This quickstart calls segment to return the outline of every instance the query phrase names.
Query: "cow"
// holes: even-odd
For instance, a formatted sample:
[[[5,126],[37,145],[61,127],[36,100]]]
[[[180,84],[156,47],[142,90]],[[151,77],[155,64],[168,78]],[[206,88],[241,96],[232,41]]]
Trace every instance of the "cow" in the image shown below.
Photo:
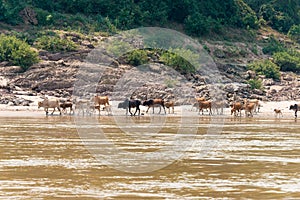
[[[283,117],[282,111],[279,109],[274,109],[275,117],[281,117],[279,116]]]
[[[257,113],[259,112],[260,108],[260,103],[258,99],[248,99],[247,102],[250,103],[254,103],[255,105],[254,112]]]
[[[200,101],[199,104],[199,115],[201,110],[202,112],[202,116],[203,114],[203,109],[208,109],[209,111],[209,115],[212,115],[212,109],[211,111],[212,105],[211,101]]]
[[[154,112],[154,107],[155,105],[159,105],[163,107],[165,114],[166,114],[165,106],[164,104],[164,100],[162,99],[148,99],[150,100],[146,100],[141,104],[144,106],[148,106],[148,108],[146,112],[147,114],[151,106],[153,109],[153,114]],[[161,107],[159,113],[159,115],[161,111]]]
[[[170,114],[170,110],[172,107],[172,112],[174,115],[174,105],[175,105],[174,101],[166,101],[168,102],[164,102],[166,103],[164,104],[167,109],[168,109],[168,113]]]
[[[140,115],[140,109],[141,101],[137,99],[126,99],[125,101],[118,104],[118,108],[121,108],[126,109],[126,115],[128,115],[128,110],[131,116],[135,116],[138,110],[138,115]],[[132,114],[131,109],[132,108],[136,108],[135,112],[133,113],[135,114]]]
[[[295,118],[297,118],[297,111],[299,111],[300,109],[300,105],[298,104],[293,104],[295,105],[290,105],[289,111],[290,110],[294,110],[295,114]]]
[[[51,114],[52,116],[53,114],[54,113],[56,108],[57,108],[60,113],[61,116],[61,113],[59,101],[58,99],[50,99],[46,98],[42,101],[38,102],[38,108],[43,107],[44,107],[44,111],[46,112],[46,115],[48,115],[48,112],[49,108],[53,108],[53,110]]]
[[[60,108],[62,108],[62,110],[65,114],[67,112],[67,108],[70,108],[70,113],[69,114],[73,113],[74,115],[73,104],[71,101],[65,101],[61,103],[60,104]]]
[[[256,107],[255,103],[248,103],[244,105],[245,114],[246,118],[248,116],[253,117],[253,113],[255,109],[255,105]]]
[[[238,112],[240,117],[241,115],[241,111],[244,107],[243,103],[239,102],[234,102],[230,105],[231,107],[231,115],[234,114],[234,116],[238,116]]]
[[[93,110],[96,108],[91,108],[91,104],[92,104],[90,100],[84,99],[75,99],[75,109],[77,114],[79,115],[81,112],[83,116],[84,114],[85,116],[85,113],[90,115],[91,114],[91,110]]]
[[[101,105],[99,106],[104,105],[102,106],[110,105],[109,102],[108,96],[94,96],[94,104],[97,105]]]

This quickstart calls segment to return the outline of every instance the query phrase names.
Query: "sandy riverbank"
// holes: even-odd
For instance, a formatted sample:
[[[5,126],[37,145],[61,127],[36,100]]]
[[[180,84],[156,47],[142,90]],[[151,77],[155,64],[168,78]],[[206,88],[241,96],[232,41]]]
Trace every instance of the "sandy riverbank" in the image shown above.
[[[6,104],[0,104],[0,117],[8,117],[41,116],[45,116],[45,112],[44,112],[43,108],[38,109],[38,101],[42,101],[42,98],[38,96],[31,96],[21,95],[19,96],[25,99],[30,100],[34,103],[29,104],[31,106],[14,106]],[[274,109],[280,109],[283,114],[283,118],[294,118],[294,111],[289,110],[289,106],[298,102],[294,101],[282,101],[262,102],[261,100],[260,105],[261,105],[259,113],[253,116],[256,117],[275,118]],[[184,105],[175,107],[175,114],[168,114],[171,116],[180,116],[183,111],[187,115],[191,114],[192,115],[196,114],[195,108],[191,111],[192,106],[188,105]],[[112,102],[112,110],[114,115],[124,115],[125,111],[117,108],[117,102]],[[234,117],[230,115],[230,108],[225,108],[224,113],[225,117]],[[146,107],[141,106],[141,112],[145,114]],[[208,112],[203,114],[208,115]],[[102,115],[105,115],[104,111]],[[244,112],[243,113],[244,116]]]

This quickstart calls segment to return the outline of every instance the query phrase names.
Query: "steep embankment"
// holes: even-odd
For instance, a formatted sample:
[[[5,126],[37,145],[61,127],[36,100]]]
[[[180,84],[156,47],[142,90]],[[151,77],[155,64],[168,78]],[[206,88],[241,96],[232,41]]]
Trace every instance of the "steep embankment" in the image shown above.
[[[293,73],[282,73],[280,81],[276,81],[259,76],[247,69],[247,64],[258,59],[266,58],[259,43],[268,38],[271,33],[266,30],[262,30],[256,41],[237,42],[200,40],[204,47],[214,60],[218,68],[220,75],[224,81],[221,88],[224,92],[224,98],[230,102],[237,98],[257,98],[263,100],[295,100],[300,94],[299,90],[300,84],[298,83],[299,77]],[[1,95],[0,103],[6,103],[13,102],[13,105],[28,105],[29,102],[20,101],[16,102],[13,97],[15,94],[46,95],[61,97],[66,98],[72,96],[73,88],[79,68],[85,65],[85,59],[89,52],[96,48],[100,41],[106,38],[100,36],[86,37],[79,34],[65,32],[61,32],[61,37],[69,37],[78,45],[78,49],[74,52],[62,53],[51,53],[43,50],[39,50],[39,55],[41,61],[31,67],[25,72],[21,74],[19,66],[7,66],[6,62],[0,63],[1,73]],[[200,73],[188,73],[183,76],[185,80],[181,85],[166,79],[154,85],[155,79],[140,77],[129,77],[123,82],[135,82],[140,84],[139,90],[134,91],[136,97],[144,99],[147,98],[161,97],[167,99],[177,99],[184,88],[190,88],[193,92],[191,96],[205,96],[209,98],[210,94],[211,86],[208,82],[207,77]],[[129,95],[116,90],[115,85],[120,84],[120,80],[124,79],[124,75],[134,67],[125,64],[123,60],[115,60],[113,67],[104,71],[96,89],[89,91],[112,96],[117,100]],[[262,89],[251,89],[247,81],[255,76],[262,81],[263,85]],[[160,72],[164,68],[154,68],[161,65],[159,57],[148,57],[148,60],[157,65],[150,65],[151,70],[155,70]],[[278,38],[285,39],[283,35],[278,34]],[[138,83],[142,78],[144,83]]]

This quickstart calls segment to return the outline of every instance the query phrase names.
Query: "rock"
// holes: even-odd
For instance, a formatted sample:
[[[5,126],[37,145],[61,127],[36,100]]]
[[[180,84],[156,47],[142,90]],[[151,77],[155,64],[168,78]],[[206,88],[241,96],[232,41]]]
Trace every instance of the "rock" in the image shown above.
[[[52,61],[56,61],[60,60],[64,57],[63,54],[59,53],[53,53],[55,54],[50,54],[48,55],[48,59]]]

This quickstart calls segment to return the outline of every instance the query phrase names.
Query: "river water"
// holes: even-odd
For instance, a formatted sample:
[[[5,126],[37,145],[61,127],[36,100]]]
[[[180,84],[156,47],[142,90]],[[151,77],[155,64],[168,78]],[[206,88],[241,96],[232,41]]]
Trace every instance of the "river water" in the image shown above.
[[[158,169],[143,172],[118,169],[97,157],[86,143],[82,132],[78,131],[77,123],[72,116],[29,116],[25,117],[0,117],[0,199],[146,199],[300,199],[300,124],[293,119],[237,118],[224,118],[218,133],[206,134],[213,121],[208,117],[198,116],[197,123],[189,123],[190,128],[197,131],[191,136],[192,141],[177,159]],[[136,137],[124,133],[124,129],[118,128],[119,124],[115,123],[116,119],[110,116],[95,117],[101,129],[106,132],[106,140],[115,144],[124,151],[133,152],[143,156],[143,153],[157,151],[163,146],[168,146],[168,140],[172,140],[177,133],[178,125],[181,120],[177,117],[167,117],[161,128],[155,132],[148,131],[148,138],[139,133]],[[142,129],[152,121],[145,117],[129,119]],[[204,151],[203,146],[211,146]],[[125,122],[129,118],[123,117]]]

